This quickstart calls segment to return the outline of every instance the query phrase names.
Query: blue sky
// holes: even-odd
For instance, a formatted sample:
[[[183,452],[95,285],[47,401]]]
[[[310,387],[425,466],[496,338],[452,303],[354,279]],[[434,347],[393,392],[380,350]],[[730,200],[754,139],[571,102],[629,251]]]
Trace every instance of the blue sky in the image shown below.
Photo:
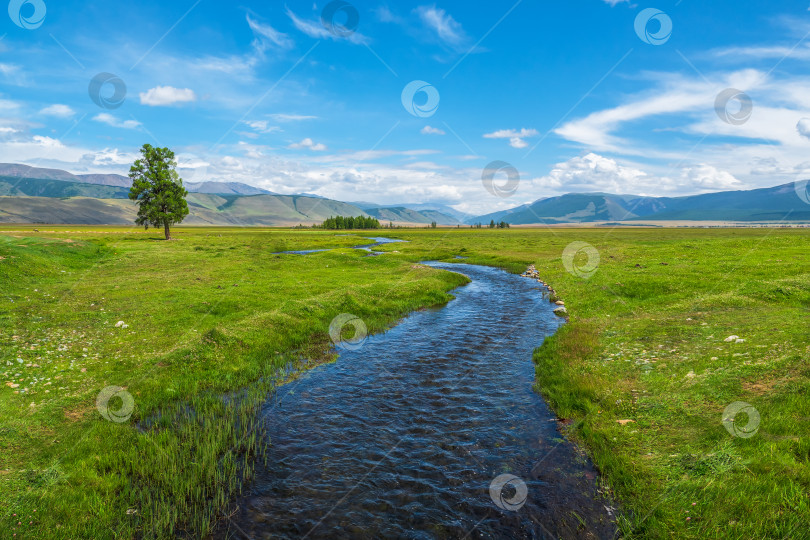
[[[810,169],[810,13],[808,3],[671,0],[637,4],[612,0],[403,3],[353,1],[330,5],[336,12],[331,29],[321,19],[328,2],[246,2],[227,5],[212,0],[138,3],[12,0],[0,32],[0,160],[83,172],[126,172],[143,142],[173,148],[186,181],[216,180],[239,181],[282,193],[313,193],[342,200],[393,203],[438,202],[472,213],[500,209],[567,192],[597,191],[657,195],[674,195],[769,186],[792,181]],[[481,172],[496,159],[511,164],[521,176],[515,193],[484,189]],[[127,86],[123,103],[109,103],[115,86],[106,75],[98,105],[89,94],[90,81],[100,73],[109,73]],[[417,92],[413,101],[401,95],[412,81],[432,94]],[[734,98],[718,106],[716,97],[729,88]],[[357,27],[344,26],[356,14]]]

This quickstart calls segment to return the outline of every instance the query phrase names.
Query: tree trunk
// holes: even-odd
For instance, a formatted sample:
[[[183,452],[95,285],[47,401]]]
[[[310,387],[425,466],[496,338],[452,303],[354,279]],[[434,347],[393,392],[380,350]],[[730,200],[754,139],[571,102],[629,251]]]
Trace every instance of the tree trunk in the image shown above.
[[[171,239],[170,234],[169,222],[168,221],[164,221],[164,226],[165,238],[166,240],[170,240]]]

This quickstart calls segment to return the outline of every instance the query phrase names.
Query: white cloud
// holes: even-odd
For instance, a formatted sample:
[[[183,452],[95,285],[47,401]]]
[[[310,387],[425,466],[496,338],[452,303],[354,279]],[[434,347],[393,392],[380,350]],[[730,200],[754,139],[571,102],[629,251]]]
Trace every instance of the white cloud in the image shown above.
[[[140,101],[141,105],[158,106],[164,106],[196,101],[197,97],[193,90],[187,88],[181,89],[169,86],[158,86],[145,92],[139,93]]]
[[[359,162],[364,162],[382,158],[397,157],[402,157],[406,159],[411,159],[416,157],[434,154],[438,154],[439,150],[427,149],[417,149],[415,150],[367,150],[357,151],[326,156],[318,159],[319,162],[327,162],[342,165],[352,166]]]
[[[439,9],[434,6],[420,6],[415,10],[424,25],[436,34],[439,39],[444,43],[455,49],[463,49],[470,40],[462,27],[450,14],[446,13],[444,9]]]
[[[305,115],[291,114],[287,114],[278,113],[274,114],[270,114],[269,117],[278,122],[288,122],[305,120],[316,119],[319,117],[315,116]]]
[[[250,28],[256,36],[256,41],[252,44],[256,50],[263,53],[267,48],[267,41],[281,48],[288,49],[294,47],[294,42],[286,35],[276,30],[268,24],[264,24],[254,20],[247,14],[246,19]]]
[[[102,123],[118,128],[135,129],[141,126],[141,123],[135,120],[125,120],[123,121],[112,115],[107,113],[101,113],[92,118],[93,120]]]
[[[437,135],[445,135],[445,131],[442,130],[438,128],[432,127],[428,125],[425,125],[420,131],[421,134],[430,135],[428,134]]]
[[[594,192],[601,191],[620,194],[625,193],[637,193],[640,188],[649,187],[653,179],[645,172],[637,168],[621,165],[614,160],[593,153],[589,153],[583,156],[573,158],[567,161],[556,164],[546,176],[532,181],[534,185],[554,192],[558,194],[572,192]]]
[[[401,19],[395,15],[393,13],[387,6],[382,5],[373,10],[377,18],[380,22],[389,23],[397,23],[401,22]]]
[[[450,167],[443,165],[441,165],[431,161],[419,161],[415,162],[409,163],[403,166],[408,169],[419,169],[433,171],[445,170],[449,170]]]
[[[657,88],[632,96],[625,104],[592,113],[583,118],[570,121],[555,130],[556,134],[570,141],[581,143],[589,149],[633,155],[650,155],[650,150],[644,147],[646,143],[636,144],[615,134],[626,125],[644,120],[651,121],[655,118],[655,123],[649,127],[651,131],[675,131],[706,136],[717,135],[756,139],[788,140],[798,138],[794,128],[796,120],[789,121],[787,129],[783,118],[774,118],[774,114],[780,116],[781,112],[768,109],[765,98],[770,93],[770,100],[780,95],[779,100],[791,99],[795,102],[801,92],[792,84],[788,84],[784,81],[774,84],[768,82],[767,75],[756,70],[748,69],[731,73],[717,74],[708,80],[664,73],[649,74],[652,80],[659,81]],[[743,125],[731,125],[720,120],[715,111],[715,101],[720,91],[727,88],[735,88],[756,96],[753,116]],[[678,157],[671,152],[655,151],[658,157]],[[784,110],[785,115],[797,113]]]
[[[18,111],[21,108],[20,103],[10,100],[0,98],[0,112],[5,113],[10,113]]]
[[[808,141],[810,133],[810,76],[790,74],[781,70],[770,73],[748,69],[730,72],[713,72],[703,69],[705,78],[658,72],[642,74],[650,83],[649,89],[627,97],[618,106],[593,112],[582,118],[571,120],[554,131],[557,135],[582,145],[585,150],[622,156],[640,156],[649,164],[649,172],[672,179],[671,166],[677,163],[693,168],[687,175],[682,169],[675,178],[684,185],[682,194],[699,191],[710,185],[725,189],[768,187],[793,181],[808,158]],[[743,125],[733,125],[722,120],[715,109],[715,100],[721,91],[728,88],[738,89],[749,95],[753,102],[752,114]],[[703,164],[727,173],[741,184],[719,173],[706,173]],[[727,112],[734,113],[740,104],[733,99],[727,106]],[[665,192],[674,186],[663,184],[660,189]]]
[[[730,173],[719,169],[711,165],[705,164],[700,164],[695,166],[682,169],[678,179],[682,188],[685,187],[687,192],[705,192],[722,191],[745,188],[744,184],[737,179]]]
[[[107,148],[83,155],[83,161],[94,166],[119,166],[123,165],[128,166],[132,164],[136,158],[134,154],[119,151],[116,147],[112,149]],[[122,174],[126,174],[124,171]]]
[[[34,137],[0,143],[0,162],[23,163],[41,167],[42,160],[53,159],[76,163],[87,150],[66,146],[60,141],[51,137],[35,135]]]
[[[801,136],[805,138],[810,139],[810,118],[803,118],[797,122],[796,128],[798,132]]]
[[[246,126],[247,125],[259,133],[266,134],[274,131],[278,131],[281,129],[277,126],[270,125],[266,120],[253,120],[251,121],[245,121]]]
[[[20,67],[16,65],[12,64],[4,63],[0,63],[0,74],[7,76],[13,75],[19,73]]]
[[[45,136],[32,136],[33,141],[41,146],[48,148],[64,148],[63,143],[57,139]]]
[[[355,31],[344,35],[339,35],[331,32],[319,21],[316,22],[306,21],[297,17],[289,8],[286,8],[287,15],[298,30],[310,37],[317,39],[346,40],[355,44],[368,44],[369,38]]]
[[[615,194],[648,195],[674,195],[718,191],[745,188],[744,184],[728,172],[706,164],[699,164],[682,168],[659,176],[643,170],[637,166],[621,164],[613,159],[593,153],[590,153],[556,164],[546,176],[532,180],[532,185],[559,194],[575,192],[605,192]]]
[[[310,138],[306,138],[301,141],[302,142],[290,144],[287,148],[294,149],[308,149],[314,151],[322,151],[326,150],[326,146],[321,143],[316,143]]]
[[[273,150],[273,148],[265,145],[259,145],[248,143],[240,140],[237,144],[238,147],[242,152],[245,156],[256,159],[261,159],[266,156],[268,151]]]
[[[711,55],[717,58],[728,59],[735,61],[746,61],[751,58],[756,59],[777,59],[782,60],[790,58],[796,60],[806,60],[810,59],[810,44],[805,43],[795,47],[783,45],[764,46],[730,47],[718,49],[711,52]]]
[[[40,110],[39,114],[61,118],[68,118],[74,115],[75,111],[70,107],[66,105],[62,104],[54,104]]]
[[[233,82],[234,78],[241,81],[252,80],[255,68],[266,60],[266,52],[272,48],[283,49],[288,49],[294,46],[294,42],[287,35],[277,31],[270,26],[256,21],[246,14],[246,20],[254,38],[251,44],[252,50],[245,54],[235,54],[224,56],[197,56],[179,59],[169,57],[164,64],[164,73],[173,74],[178,61],[188,68],[186,74],[190,71],[201,72],[201,77],[195,81],[196,87],[209,84],[213,82]],[[225,73],[232,78],[217,77],[212,80],[210,72]],[[224,92],[216,92],[215,95],[230,95],[234,93],[235,89]],[[153,63],[156,55],[152,55]]]
[[[483,136],[484,138],[497,139],[509,139],[510,146],[519,149],[525,148],[529,145],[524,139],[538,135],[538,130],[522,128],[521,130],[507,129],[498,130],[494,132],[485,134]]]

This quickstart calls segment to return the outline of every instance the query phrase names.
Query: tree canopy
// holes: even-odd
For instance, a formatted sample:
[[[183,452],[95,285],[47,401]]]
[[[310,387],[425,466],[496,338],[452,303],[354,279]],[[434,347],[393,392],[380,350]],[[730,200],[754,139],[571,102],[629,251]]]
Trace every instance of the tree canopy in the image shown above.
[[[132,181],[129,198],[136,201],[139,208],[135,223],[148,229],[150,225],[154,227],[163,227],[166,240],[170,239],[170,226],[181,222],[189,212],[185,198],[188,193],[182,184],[182,180],[176,170],[175,154],[170,149],[153,147],[145,143],[141,149],[141,156],[130,168],[129,177]]]
[[[376,229],[381,227],[380,222],[375,218],[362,216],[352,217],[353,216],[346,217],[342,216],[332,217],[331,216],[323,222],[321,227],[325,229]]]

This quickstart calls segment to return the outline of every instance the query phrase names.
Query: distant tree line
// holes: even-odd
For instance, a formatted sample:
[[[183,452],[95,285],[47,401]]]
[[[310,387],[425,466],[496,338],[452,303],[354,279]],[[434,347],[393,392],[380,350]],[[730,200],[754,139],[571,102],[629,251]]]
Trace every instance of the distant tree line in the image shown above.
[[[339,216],[333,217],[329,216],[320,226],[320,228],[333,230],[350,229],[376,229],[381,228],[381,224],[376,218],[361,216],[354,217],[350,216],[349,217]]]
[[[487,228],[510,228],[510,224],[504,221],[501,221],[497,223],[493,220],[491,220]],[[471,225],[471,228],[483,228],[483,224],[479,222]]]

